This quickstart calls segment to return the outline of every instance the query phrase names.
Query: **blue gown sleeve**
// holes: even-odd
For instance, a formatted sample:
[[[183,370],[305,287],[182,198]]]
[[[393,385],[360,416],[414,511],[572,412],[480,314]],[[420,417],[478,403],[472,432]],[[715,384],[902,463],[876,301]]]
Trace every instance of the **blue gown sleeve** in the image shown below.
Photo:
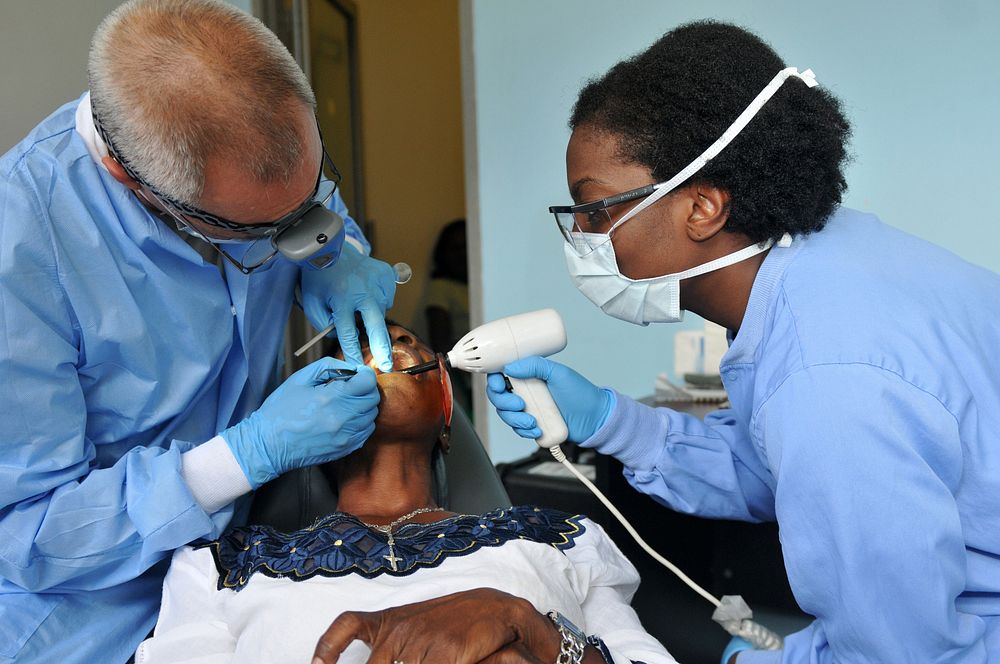
[[[343,218],[345,225],[345,233],[347,238],[350,238],[363,248],[363,253],[370,255],[371,247],[358,224],[350,215],[349,211],[338,189],[329,203],[329,207]]]
[[[61,287],[58,266],[42,208],[30,182],[18,183],[12,174],[0,186],[0,402],[4,414],[0,419],[0,580],[32,592],[50,589],[83,590],[108,587],[136,577],[176,548],[198,537],[216,535],[229,519],[229,509],[209,516],[200,508],[180,476],[180,453],[191,444],[176,443],[168,448],[135,448],[109,467],[98,468],[96,448],[88,434],[87,409],[77,367],[83,360],[76,321]]]
[[[773,520],[773,495],[768,482],[769,474],[753,447],[746,428],[730,410],[720,410],[706,416],[704,420],[666,408],[651,408],[616,392],[616,403],[605,425],[582,445],[616,457],[625,467],[625,477],[633,487],[676,511],[704,516],[757,522]]]
[[[760,410],[756,423],[777,477],[776,506],[788,576],[800,607],[818,619],[808,628],[787,638],[783,653],[747,652],[739,656],[740,664],[759,662],[811,663],[854,662],[987,662],[982,618],[957,610],[956,600],[966,587],[966,552],[959,513],[953,493],[961,477],[964,460],[956,419],[935,396],[883,369],[861,364],[832,364],[805,369],[789,377]]]

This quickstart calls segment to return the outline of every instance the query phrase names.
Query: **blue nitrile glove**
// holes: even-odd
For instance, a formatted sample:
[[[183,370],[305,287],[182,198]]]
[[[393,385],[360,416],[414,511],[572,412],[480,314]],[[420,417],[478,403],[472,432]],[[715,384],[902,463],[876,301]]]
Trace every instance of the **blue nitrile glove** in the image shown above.
[[[267,398],[260,408],[242,421],[221,433],[251,485],[255,489],[289,470],[342,458],[360,447],[373,431],[380,398],[376,385],[375,373],[370,367],[353,365],[326,356],[294,373]],[[336,368],[358,368],[358,374],[350,379],[319,384],[328,371]]]
[[[554,400],[568,427],[570,441],[580,443],[591,437],[602,426],[609,416],[615,401],[613,393],[609,390],[597,387],[577,372],[564,365],[541,357],[533,356],[509,363],[502,369],[506,375],[516,378],[540,378],[546,382]],[[522,398],[507,391],[503,375],[495,373],[488,376],[487,385],[487,395],[501,419],[521,437],[535,439],[542,435],[532,416],[524,412],[525,404]]]
[[[369,346],[377,366],[384,372],[392,371],[391,340],[384,321],[385,313],[393,304],[396,286],[394,269],[389,265],[362,253],[349,243],[345,243],[341,255],[333,265],[320,270],[302,269],[301,274],[302,303],[304,312],[315,329],[322,330],[333,322],[346,360],[358,364],[363,363],[355,321],[355,312],[360,312],[369,338]]]
[[[730,641],[722,655],[721,664],[729,664],[729,661],[732,656],[740,652],[753,649],[753,646],[743,638],[734,636]]]

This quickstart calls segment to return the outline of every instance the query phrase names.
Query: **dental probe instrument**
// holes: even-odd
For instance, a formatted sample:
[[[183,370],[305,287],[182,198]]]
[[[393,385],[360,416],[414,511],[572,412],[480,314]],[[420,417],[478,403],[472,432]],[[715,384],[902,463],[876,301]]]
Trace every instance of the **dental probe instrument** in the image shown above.
[[[336,381],[347,380],[357,375],[357,370],[353,369],[347,369],[339,368],[329,370],[328,375],[325,379],[320,381],[319,384],[322,385],[328,384]]]
[[[525,401],[525,412],[533,416],[543,435],[534,442],[546,449],[595,495],[647,553],[715,607],[712,618],[732,635],[744,638],[756,648],[764,650],[776,650],[782,647],[783,639],[776,633],[753,621],[751,609],[740,596],[724,596],[718,599],[689,578],[684,572],[649,546],[636,530],[606,496],[568,460],[559,445],[568,439],[568,428],[549,391],[546,383],[539,379],[520,379],[507,377],[513,392]],[[510,362],[532,355],[547,356],[563,350],[567,343],[564,325],[560,315],[552,308],[499,319],[476,328],[463,337],[444,357],[444,365],[475,373],[502,372],[503,367]],[[417,374],[437,368],[440,363],[436,360],[399,370],[403,373]]]
[[[400,285],[407,283],[412,277],[412,269],[406,262],[398,262],[393,265],[393,269],[395,273],[395,284]],[[293,353],[294,357],[299,357],[311,347],[321,340],[335,328],[335,324],[331,323],[297,350]]]

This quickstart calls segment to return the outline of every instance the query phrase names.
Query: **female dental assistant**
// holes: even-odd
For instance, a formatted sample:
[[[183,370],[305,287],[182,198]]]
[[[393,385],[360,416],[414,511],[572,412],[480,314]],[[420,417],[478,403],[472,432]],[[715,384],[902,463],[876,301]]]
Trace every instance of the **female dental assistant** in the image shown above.
[[[664,408],[650,408],[610,389],[599,388],[568,367],[542,358],[527,358],[503,368],[510,377],[545,379],[569,427],[570,440],[621,460],[629,483],[673,510],[716,518],[778,522],[789,581],[801,609],[817,618],[809,627],[785,639],[784,650],[766,652],[731,643],[723,662],[1000,662],[1000,360],[1000,277],[864,214],[838,206],[846,186],[842,170],[849,127],[836,100],[816,84],[811,72],[789,69],[761,39],[735,26],[705,22],[680,27],[582,89],[573,113],[567,157],[568,183],[576,205],[552,209],[565,236],[568,267],[580,291],[610,315],[636,324],[674,322],[686,309],[728,328],[732,342],[720,369],[732,406],[700,419]],[[515,662],[505,635],[521,633],[504,600],[475,611],[467,597],[455,599],[451,620],[477,615],[482,623],[468,626],[480,652],[498,652],[494,661]],[[487,392],[502,419],[527,439],[540,435],[520,398],[505,391],[502,376],[492,375]],[[395,634],[442,616],[450,607],[428,605],[380,615],[380,629]]]
[[[683,308],[727,327],[733,340],[720,369],[732,406],[700,420],[665,408],[650,408],[611,390],[598,388],[565,365],[533,357],[505,367],[509,376],[544,378],[569,426],[571,440],[621,460],[629,483],[674,510],[716,518],[778,522],[789,581],[802,610],[817,618],[810,627],[787,638],[783,652],[744,651],[737,662],[1000,662],[1000,360],[1000,277],[859,212],[839,207],[848,125],[835,101],[807,72],[775,76],[786,67],[766,43],[737,27],[702,22],[680,28],[584,88],[574,110],[566,164],[573,208],[552,208],[565,234],[568,266],[578,288],[608,314],[637,324],[677,321]],[[503,419],[525,438],[539,435],[519,398],[504,391],[502,377],[491,376],[488,394]]]

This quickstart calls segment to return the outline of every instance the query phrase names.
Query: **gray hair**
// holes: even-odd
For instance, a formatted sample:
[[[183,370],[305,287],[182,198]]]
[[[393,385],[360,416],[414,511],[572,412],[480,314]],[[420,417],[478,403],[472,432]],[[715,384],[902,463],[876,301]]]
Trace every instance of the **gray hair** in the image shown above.
[[[300,161],[304,141],[297,123],[296,105],[303,103],[315,108],[315,96],[304,74],[280,40],[263,23],[235,7],[217,0],[129,0],[110,13],[97,28],[90,50],[88,68],[92,107],[111,142],[135,172],[153,188],[180,202],[196,206],[204,190],[205,166],[211,156],[238,160],[249,176],[262,183],[291,180]]]

